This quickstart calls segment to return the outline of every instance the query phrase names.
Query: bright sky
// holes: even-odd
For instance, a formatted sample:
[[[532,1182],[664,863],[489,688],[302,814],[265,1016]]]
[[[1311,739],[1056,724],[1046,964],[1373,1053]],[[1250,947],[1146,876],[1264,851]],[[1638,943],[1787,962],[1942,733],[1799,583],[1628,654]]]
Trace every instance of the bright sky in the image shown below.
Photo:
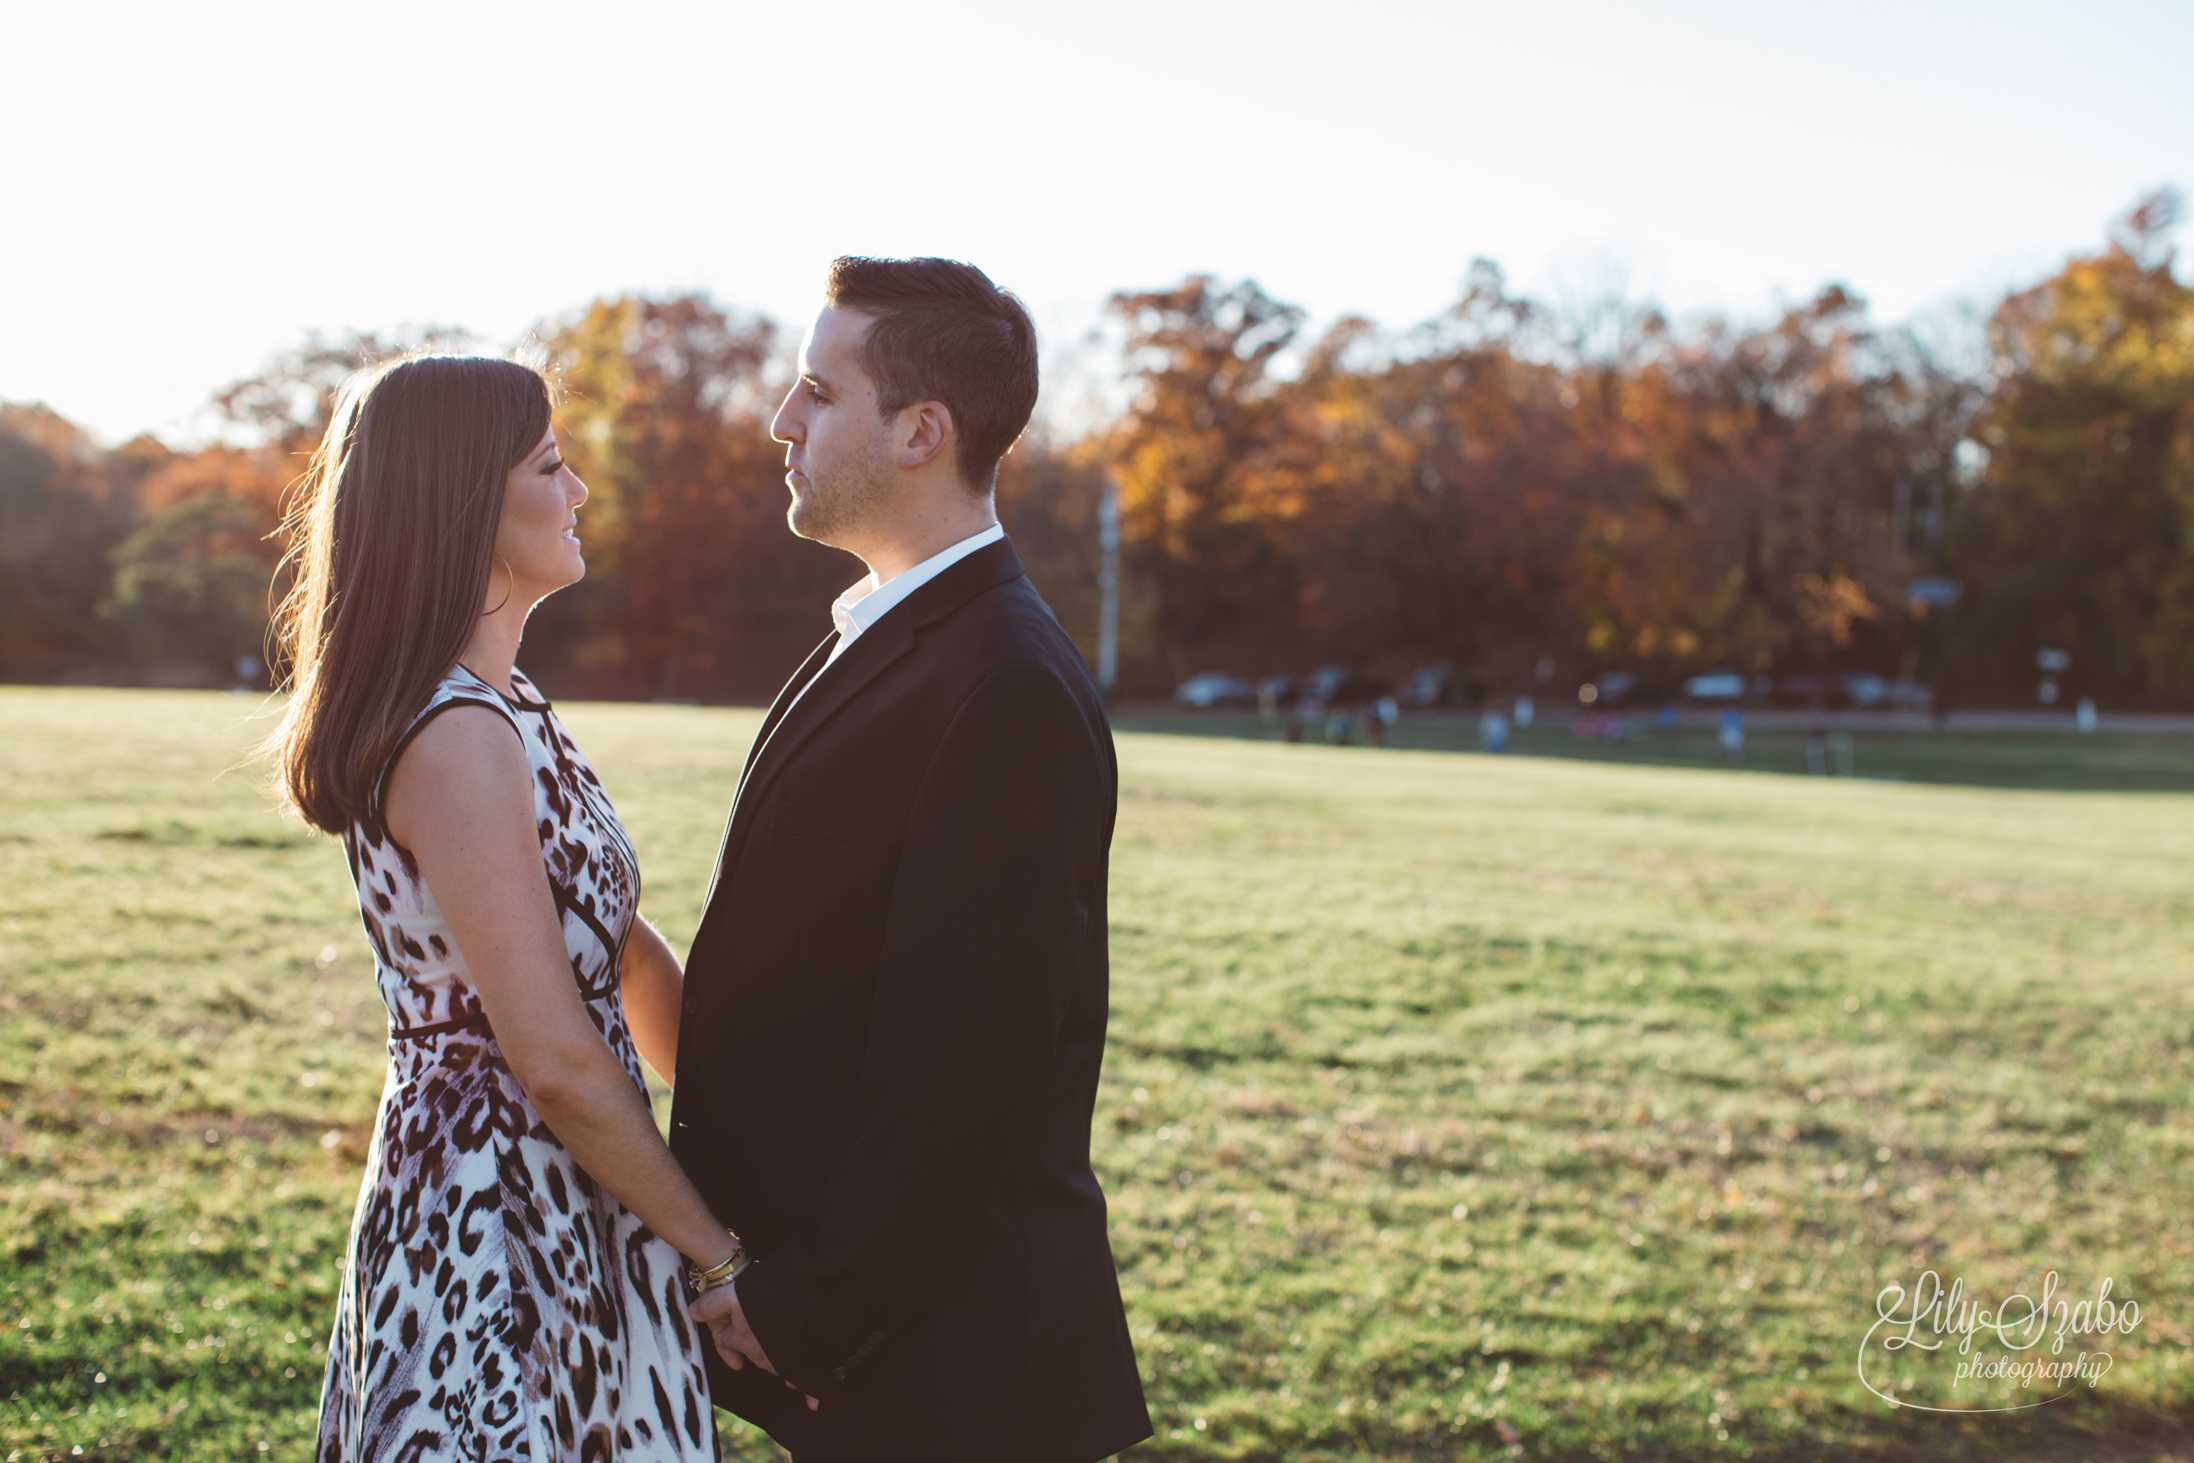
[[[1558,5],[1157,1],[817,5],[485,3],[43,4],[11,9],[0,127],[9,144],[0,215],[0,399],[41,400],[114,441],[146,428],[188,438],[211,390],[317,330],[460,324],[500,345],[602,293],[703,288],[725,302],[804,324],[828,259],[844,252],[964,256],[1027,298],[1054,351],[1092,326],[1112,290],[1170,285],[1192,271],[1251,278],[1323,321],[1352,310],[1404,327],[1449,305],[1470,259],[1492,256],[1523,289],[1560,298],[1615,278],[1681,312],[1717,309],[1750,319],[1843,280],[1892,321],[2039,279],[2154,185],[2194,186],[2194,6],[2179,0],[1787,2],[1783,0],[1578,0]]]

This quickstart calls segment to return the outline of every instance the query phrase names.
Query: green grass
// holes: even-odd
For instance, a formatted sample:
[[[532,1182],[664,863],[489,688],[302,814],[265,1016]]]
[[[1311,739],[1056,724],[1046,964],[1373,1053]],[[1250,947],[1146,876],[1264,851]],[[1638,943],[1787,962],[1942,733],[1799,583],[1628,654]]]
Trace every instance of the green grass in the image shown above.
[[[1759,1458],[2183,1457],[2194,1408],[2194,995],[2194,797],[1889,784],[1127,734],[1114,877],[1114,1021],[1095,1150],[1159,1437],[1135,1459]],[[308,1457],[324,1337],[381,1067],[380,1014],[339,851],[277,819],[237,760],[251,702],[209,694],[0,690],[0,1347],[0,1459]],[[1860,1388],[1851,1365],[1879,1286],[1929,1266],[1998,1294],[2056,1268],[2076,1292],[2106,1276],[2144,1312],[2100,1386],[2034,1413],[1950,1418],[1890,1409]],[[689,936],[752,713],[580,705],[567,718],[602,770],[650,871],[646,907],[679,942]],[[747,1430],[726,1426],[734,1457],[775,1457]],[[1914,1399],[1942,1400],[1937,1374],[1916,1368]]]

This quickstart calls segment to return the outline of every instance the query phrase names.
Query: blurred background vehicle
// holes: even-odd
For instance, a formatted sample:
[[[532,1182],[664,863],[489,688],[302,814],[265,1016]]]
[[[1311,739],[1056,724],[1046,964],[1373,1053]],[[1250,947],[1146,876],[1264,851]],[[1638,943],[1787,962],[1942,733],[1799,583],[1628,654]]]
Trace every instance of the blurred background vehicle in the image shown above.
[[[1842,677],[1841,681],[1847,704],[1855,709],[1887,709],[1891,687],[1885,678],[1872,674],[1854,674]]]
[[[1451,666],[1443,664],[1422,667],[1411,674],[1396,691],[1395,699],[1400,707],[1411,709],[1427,709],[1459,704],[1462,688]]]
[[[1386,692],[1384,683],[1344,665],[1329,665],[1314,672],[1302,681],[1295,708],[1299,716],[1311,716],[1322,712],[1365,705]]]
[[[1206,672],[1192,677],[1175,689],[1175,701],[1186,709],[1205,710],[1239,707],[1256,707],[1258,700],[1257,689],[1247,681],[1224,673]]]
[[[1729,703],[1743,700],[1749,690],[1746,678],[1741,674],[1730,672],[1717,672],[1692,677],[1683,683],[1683,693],[1689,700],[1711,703]]]

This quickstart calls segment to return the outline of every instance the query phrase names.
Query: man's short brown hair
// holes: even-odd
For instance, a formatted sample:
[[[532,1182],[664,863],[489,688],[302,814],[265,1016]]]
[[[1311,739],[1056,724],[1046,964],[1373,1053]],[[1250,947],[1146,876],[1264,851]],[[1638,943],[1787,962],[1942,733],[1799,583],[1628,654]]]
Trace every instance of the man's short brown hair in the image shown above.
[[[826,291],[829,305],[873,317],[860,349],[861,364],[877,388],[880,411],[887,417],[919,401],[936,400],[948,409],[957,435],[956,456],[961,477],[978,493],[992,490],[998,463],[1026,427],[1037,399],[1039,370],[1033,323],[1021,302],[970,264],[941,258],[885,259],[850,256],[833,261]]]

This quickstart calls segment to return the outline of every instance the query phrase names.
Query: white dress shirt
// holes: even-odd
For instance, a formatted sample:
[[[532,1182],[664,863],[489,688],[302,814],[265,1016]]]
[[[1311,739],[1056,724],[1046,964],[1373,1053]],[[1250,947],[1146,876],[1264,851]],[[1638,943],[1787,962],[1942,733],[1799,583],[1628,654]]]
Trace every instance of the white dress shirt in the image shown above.
[[[879,585],[872,573],[843,592],[832,604],[831,613],[839,638],[833,646],[823,669],[804,686],[787,708],[787,713],[857,638],[912,593],[963,558],[1006,537],[1002,524],[993,523]]]
[[[872,573],[841,594],[831,606],[832,617],[840,637],[826,662],[826,669],[856,639],[912,593],[965,556],[1006,537],[1002,525],[995,522],[972,536],[960,541],[879,585]]]

